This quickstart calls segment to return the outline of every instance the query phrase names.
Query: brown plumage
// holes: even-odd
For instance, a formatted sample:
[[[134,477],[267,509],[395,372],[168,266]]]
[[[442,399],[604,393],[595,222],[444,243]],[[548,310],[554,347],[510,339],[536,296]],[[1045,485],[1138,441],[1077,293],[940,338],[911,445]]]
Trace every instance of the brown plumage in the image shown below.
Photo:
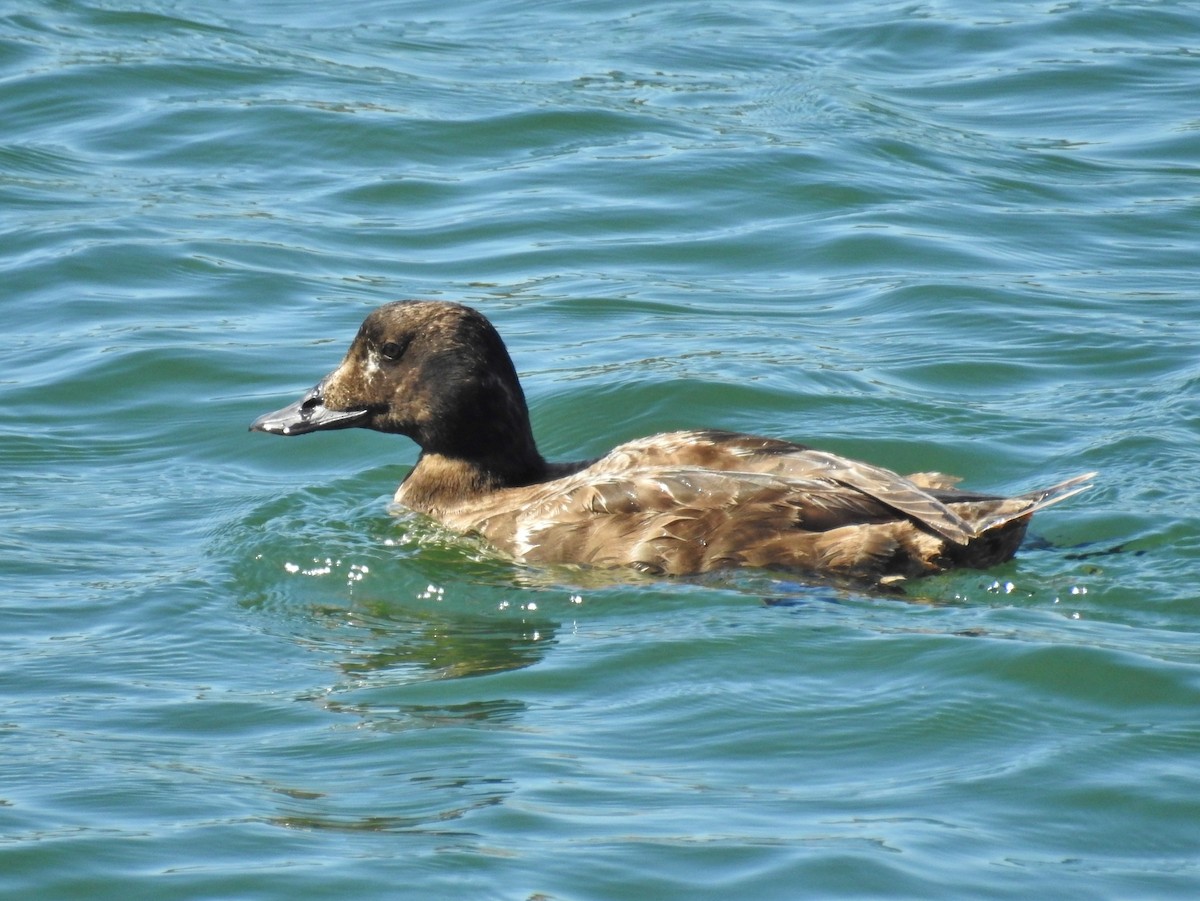
[[[988,567],[1013,556],[1033,512],[1086,489],[1093,472],[1043,490],[1010,498],[956,490],[953,479],[936,473],[902,477],[891,471],[777,439],[713,430],[674,432],[627,442],[593,462],[548,464],[537,451],[517,373],[498,333],[480,313],[456,303],[407,301],[384,305],[368,315],[341,364],[297,403],[255,420],[250,429],[292,436],[318,430],[362,427],[409,436],[421,447],[419,461],[396,492],[396,502],[429,515],[458,532],[478,534],[519,561],[633,568],[677,576],[729,567],[776,567],[884,584],[960,566]]]

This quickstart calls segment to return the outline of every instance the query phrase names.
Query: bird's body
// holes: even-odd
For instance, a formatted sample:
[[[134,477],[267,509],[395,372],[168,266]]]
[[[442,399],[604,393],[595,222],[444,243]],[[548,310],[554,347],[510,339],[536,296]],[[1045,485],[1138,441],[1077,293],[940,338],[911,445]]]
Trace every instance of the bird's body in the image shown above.
[[[1013,556],[1033,512],[1085,489],[1089,473],[1037,492],[1010,498],[962,491],[952,487],[956,480],[936,473],[904,477],[888,470],[782,440],[714,430],[665,433],[622,444],[594,462],[548,464],[537,451],[516,372],[498,334],[480,313],[455,303],[398,302],[376,309],[367,318],[341,365],[298,403],[256,420],[253,429],[287,435],[355,425],[408,435],[421,446],[422,455],[395,495],[397,503],[429,515],[457,532],[477,534],[516,559],[533,563],[635,568],[643,572],[682,575],[732,567],[774,567],[884,584],[960,566],[989,567]]]

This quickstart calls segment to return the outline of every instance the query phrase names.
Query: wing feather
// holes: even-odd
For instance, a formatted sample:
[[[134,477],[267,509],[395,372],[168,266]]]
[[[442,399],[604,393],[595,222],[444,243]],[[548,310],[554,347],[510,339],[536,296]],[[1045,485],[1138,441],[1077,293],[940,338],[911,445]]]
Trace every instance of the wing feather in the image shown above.
[[[529,562],[569,562],[600,566],[631,566],[649,572],[687,573],[735,565],[779,565],[850,573],[900,570],[913,574],[945,568],[946,541],[963,548],[983,533],[1085,489],[1086,476],[1012,499],[956,491],[942,474],[920,474],[912,480],[889,470],[784,441],[718,432],[679,432],[628,442],[583,469],[550,481],[478,497],[442,518],[452,529],[479,533],[501,548]]]

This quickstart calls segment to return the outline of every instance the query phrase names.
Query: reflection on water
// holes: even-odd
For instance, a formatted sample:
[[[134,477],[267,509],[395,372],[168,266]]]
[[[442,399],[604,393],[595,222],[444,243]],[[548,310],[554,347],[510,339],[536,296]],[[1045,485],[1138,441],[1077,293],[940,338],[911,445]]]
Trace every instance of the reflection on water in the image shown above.
[[[399,731],[410,729],[469,726],[473,727],[514,724],[528,707],[521,701],[504,699],[468,702],[452,705],[390,704],[374,702],[348,702],[334,699],[325,701],[325,708],[333,712],[353,714],[361,719],[363,725],[376,729]]]
[[[506,794],[507,780],[483,780],[477,784],[466,780],[450,780],[443,783],[428,784],[414,778],[411,786],[423,794],[433,793],[434,797],[443,797],[448,791],[453,798],[475,795],[474,800],[421,814],[403,815],[364,815],[348,812],[342,813],[306,808],[302,804],[283,809],[278,814],[265,818],[268,823],[286,828],[356,832],[414,832],[442,836],[468,836],[474,833],[438,825],[453,823],[473,812],[502,803]]]
[[[548,645],[553,643],[553,632],[546,627],[528,629],[522,625],[512,630],[508,623],[477,625],[451,621],[415,624],[402,640],[390,637],[380,628],[371,628],[372,636],[381,643],[372,647],[367,647],[343,661],[339,666],[347,675],[362,676],[370,673],[414,666],[423,670],[426,678],[460,678],[524,668],[538,662],[543,656]]]

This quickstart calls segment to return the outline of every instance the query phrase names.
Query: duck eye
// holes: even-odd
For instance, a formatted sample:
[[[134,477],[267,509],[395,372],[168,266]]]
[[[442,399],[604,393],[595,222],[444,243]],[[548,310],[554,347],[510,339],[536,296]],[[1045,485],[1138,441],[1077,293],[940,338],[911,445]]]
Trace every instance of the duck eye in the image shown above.
[[[403,344],[391,341],[383,344],[380,350],[381,355],[386,359],[390,361],[398,361],[403,354],[406,347]]]

